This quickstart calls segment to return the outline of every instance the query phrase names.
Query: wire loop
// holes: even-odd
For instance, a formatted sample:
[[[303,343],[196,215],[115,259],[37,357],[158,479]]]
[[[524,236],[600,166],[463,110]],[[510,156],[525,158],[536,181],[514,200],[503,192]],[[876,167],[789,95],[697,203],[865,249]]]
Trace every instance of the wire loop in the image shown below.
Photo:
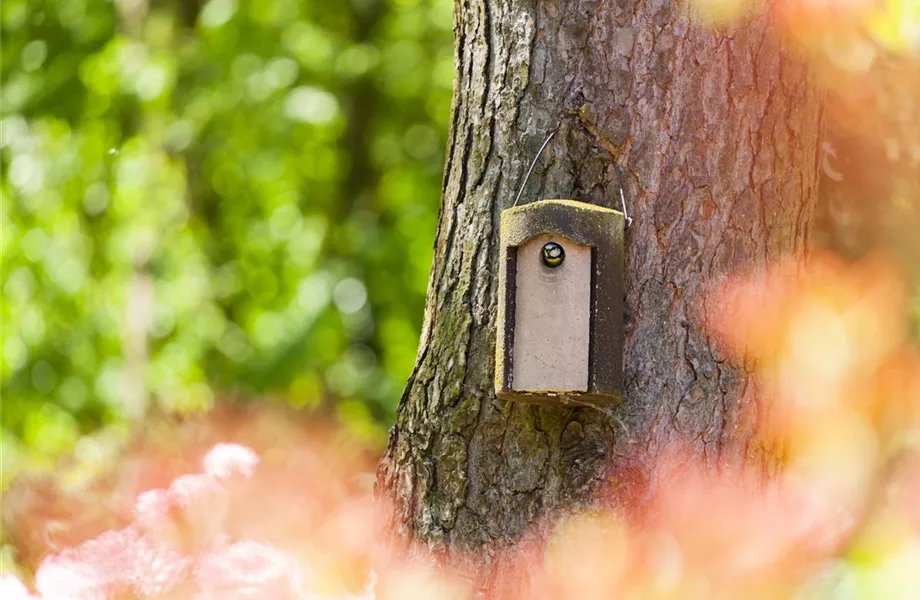
[[[544,141],[534,158],[526,174],[512,207],[516,206],[522,194],[539,158],[546,147],[558,130],[558,126],[552,130]]]
[[[512,207],[516,207],[529,179],[540,157],[547,146],[557,132],[560,127],[557,125],[549,134],[542,144],[531,163],[513,203]],[[625,221],[625,228],[629,228],[634,220],[628,216],[623,188],[621,171],[614,158],[613,166],[616,172],[622,211]]]

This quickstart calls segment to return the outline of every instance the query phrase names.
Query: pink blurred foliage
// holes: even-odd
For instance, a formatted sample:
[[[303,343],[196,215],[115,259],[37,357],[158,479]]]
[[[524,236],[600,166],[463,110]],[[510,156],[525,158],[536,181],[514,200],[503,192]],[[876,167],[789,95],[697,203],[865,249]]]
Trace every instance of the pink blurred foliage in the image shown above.
[[[836,136],[847,135],[859,140],[867,151],[860,154],[861,165],[849,165],[850,170],[891,171],[883,165],[889,160],[910,162],[909,169],[916,169],[918,156],[908,159],[920,132],[920,105],[916,101],[920,89],[919,49],[916,31],[916,1],[911,0],[779,0],[768,4],[773,16],[779,24],[784,45],[806,61],[817,84],[828,93],[825,100],[826,118]],[[862,201],[877,204],[887,199],[868,195]],[[849,180],[857,176],[851,172]]]
[[[5,510],[4,521],[21,557],[34,561],[32,584],[37,598],[302,598],[322,590],[339,595],[363,592],[369,576],[369,557],[374,549],[373,503],[369,481],[377,453],[330,426],[291,419],[287,409],[229,406],[197,419],[157,420],[147,426],[109,474],[84,490],[89,497],[57,487],[30,488],[28,479],[10,490],[17,510]],[[83,523],[85,507],[99,502],[120,517],[101,529],[97,521]],[[67,531],[67,538],[46,533],[55,530]],[[11,589],[22,590],[22,585],[11,583]]]
[[[36,598],[86,600],[115,598],[180,597],[208,598],[295,597],[296,571],[291,561],[281,552],[258,542],[245,539],[231,542],[223,531],[228,512],[227,489],[212,475],[186,474],[176,478],[167,489],[147,490],[136,499],[134,523],[122,529],[107,531],[77,546],[46,557],[35,574]],[[231,444],[220,444],[205,457],[205,466],[226,480],[234,475],[249,477],[258,458],[249,448]],[[22,593],[23,586],[14,584],[13,588]],[[217,471],[211,469],[216,464],[221,468]]]
[[[210,476],[219,479],[224,479],[234,475],[251,476],[259,461],[258,457],[251,449],[235,444],[219,443],[212,448],[204,458],[204,470]]]
[[[920,355],[908,340],[909,314],[907,286],[892,262],[876,254],[850,265],[833,255],[821,252],[805,264],[792,260],[751,275],[730,279],[714,291],[716,309],[711,321],[717,338],[730,352],[752,366],[758,375],[767,411],[757,424],[761,436],[777,438],[791,461],[796,451],[817,440],[821,425],[843,426],[846,418],[872,438],[873,448],[916,426],[920,381]]]
[[[555,515],[534,525],[522,542],[488,558],[474,551],[432,555],[425,546],[394,539],[379,527],[387,506],[370,489],[377,454],[332,428],[307,427],[273,411],[218,412],[205,423],[189,423],[147,436],[135,445],[113,489],[133,500],[122,525],[91,533],[65,549],[47,546],[34,576],[33,591],[9,575],[0,580],[4,599],[172,598],[177,599],[462,599],[475,597],[472,574],[484,560],[498,561],[492,598],[586,599],[616,597],[697,599],[789,597],[825,565],[859,551],[885,522],[908,539],[920,539],[920,457],[909,441],[915,433],[920,395],[920,360],[906,336],[907,290],[897,271],[882,256],[851,264],[820,254],[806,263],[788,262],[729,279],[713,290],[706,320],[721,351],[756,375],[758,407],[749,422],[775,462],[766,473],[760,463],[695,464],[677,443],[650,475],[656,491],[642,515],[627,518],[611,507]],[[42,521],[19,522],[21,530],[42,529]]]

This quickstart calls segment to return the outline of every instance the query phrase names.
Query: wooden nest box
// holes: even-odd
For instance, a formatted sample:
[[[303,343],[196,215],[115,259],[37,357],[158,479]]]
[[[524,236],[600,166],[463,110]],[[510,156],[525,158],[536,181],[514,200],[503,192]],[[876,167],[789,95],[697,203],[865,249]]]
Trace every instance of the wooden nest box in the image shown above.
[[[500,218],[500,258],[495,379],[497,395],[501,398],[546,404],[577,404],[610,405],[621,400],[622,379],[625,216],[619,211],[571,200],[544,200],[504,210]]]

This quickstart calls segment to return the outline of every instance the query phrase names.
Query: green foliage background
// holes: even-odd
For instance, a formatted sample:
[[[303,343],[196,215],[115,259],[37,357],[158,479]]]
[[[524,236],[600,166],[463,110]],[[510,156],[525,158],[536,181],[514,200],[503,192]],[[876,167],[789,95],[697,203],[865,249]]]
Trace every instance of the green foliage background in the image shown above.
[[[2,1],[2,298],[2,453],[4,482],[23,467],[48,466],[65,451],[89,459],[133,417],[158,408],[180,412],[204,409],[225,395],[272,398],[337,418],[359,434],[381,439],[415,356],[434,235],[451,93],[451,1],[445,0],[6,0]]]

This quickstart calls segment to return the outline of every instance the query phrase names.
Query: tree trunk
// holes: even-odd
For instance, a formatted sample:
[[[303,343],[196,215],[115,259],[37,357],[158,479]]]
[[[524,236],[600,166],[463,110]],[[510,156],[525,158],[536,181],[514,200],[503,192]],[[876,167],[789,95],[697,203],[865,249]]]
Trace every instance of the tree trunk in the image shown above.
[[[709,331],[706,291],[729,274],[761,266],[786,255],[804,256],[812,220],[819,167],[820,100],[803,65],[781,49],[771,19],[763,14],[722,32],[693,25],[681,3],[666,0],[602,2],[597,0],[457,0],[455,6],[455,98],[441,209],[420,348],[379,473],[378,490],[394,504],[392,527],[405,539],[453,557],[475,549],[474,577],[481,590],[501,585],[503,553],[529,531],[560,510],[595,506],[606,497],[627,511],[639,510],[655,490],[654,467],[666,449],[688,443],[686,458],[715,467],[735,459],[767,472],[772,459],[756,442],[749,416],[759,411],[751,365],[722,353]],[[626,237],[626,307],[623,403],[614,409],[546,407],[499,401],[493,391],[499,212],[510,206],[538,147],[557,124],[560,128],[525,190],[521,203],[548,198],[568,198],[620,208],[614,159],[622,168],[628,211],[634,222]]]

